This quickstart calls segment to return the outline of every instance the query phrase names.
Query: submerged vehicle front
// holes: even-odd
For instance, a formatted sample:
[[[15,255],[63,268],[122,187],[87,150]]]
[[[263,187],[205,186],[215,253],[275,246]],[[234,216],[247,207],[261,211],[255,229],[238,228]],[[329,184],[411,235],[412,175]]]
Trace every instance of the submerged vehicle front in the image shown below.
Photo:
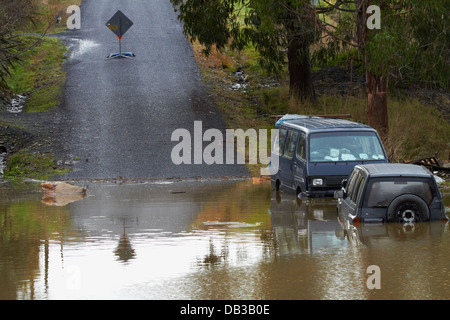
[[[365,130],[357,129],[359,130],[343,131],[331,130],[323,132],[311,133],[309,140],[309,160],[307,170],[309,178],[309,186],[312,193],[323,192],[332,195],[334,191],[340,189],[342,180],[344,180],[357,164],[384,163],[388,162],[386,154],[380,139],[375,130],[369,128]]]

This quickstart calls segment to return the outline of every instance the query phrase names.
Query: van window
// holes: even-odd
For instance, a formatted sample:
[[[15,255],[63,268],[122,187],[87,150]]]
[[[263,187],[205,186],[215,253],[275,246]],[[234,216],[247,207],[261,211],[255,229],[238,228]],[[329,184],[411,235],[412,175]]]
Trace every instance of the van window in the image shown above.
[[[361,174],[360,173],[357,177],[355,184],[355,186],[351,196],[351,200],[355,203],[357,203],[357,201],[362,191],[365,180],[364,176]]]
[[[283,154],[283,156],[289,159],[292,159],[294,154],[296,144],[298,135],[298,132],[289,130],[288,133],[288,135],[286,141],[285,148]]]
[[[370,207],[387,207],[393,199],[400,195],[405,193],[414,194],[420,197],[428,204],[430,204],[433,198],[433,193],[429,182],[427,181],[408,178],[397,178],[390,181],[374,179],[368,187],[367,204]]]
[[[304,133],[300,133],[300,136],[297,148],[297,154],[296,152],[297,158],[298,158],[302,160],[306,160],[306,136]]]
[[[385,155],[381,144],[377,136],[374,132],[331,132],[327,133],[321,133],[311,134],[310,139],[310,150],[309,154],[311,162],[328,162],[377,160],[385,160]]]
[[[286,138],[287,130],[280,127],[278,136],[275,139],[275,140],[272,152],[277,155],[281,155],[283,153],[283,149]]]
[[[355,170],[354,170],[351,175],[348,181],[346,190],[347,196],[350,199],[352,199],[355,188],[355,187],[357,184],[358,177],[360,176],[359,172]]]

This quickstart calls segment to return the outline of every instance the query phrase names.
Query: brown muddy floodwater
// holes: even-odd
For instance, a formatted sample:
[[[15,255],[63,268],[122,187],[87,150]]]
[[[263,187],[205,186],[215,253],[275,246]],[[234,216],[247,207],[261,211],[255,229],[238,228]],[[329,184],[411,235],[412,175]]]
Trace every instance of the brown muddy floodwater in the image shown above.
[[[337,219],[334,199],[298,200],[292,195],[277,195],[267,182],[255,184],[250,181],[209,182],[195,181],[139,184],[89,183],[86,198],[43,200],[39,184],[32,182],[18,184],[0,183],[0,299],[202,299],[262,299],[267,300],[290,299],[450,299],[450,236],[447,225],[440,222],[416,224],[414,228],[393,224],[375,224],[344,230]],[[373,278],[372,266],[378,267],[377,278]],[[450,198],[448,193],[445,199],[448,213]]]

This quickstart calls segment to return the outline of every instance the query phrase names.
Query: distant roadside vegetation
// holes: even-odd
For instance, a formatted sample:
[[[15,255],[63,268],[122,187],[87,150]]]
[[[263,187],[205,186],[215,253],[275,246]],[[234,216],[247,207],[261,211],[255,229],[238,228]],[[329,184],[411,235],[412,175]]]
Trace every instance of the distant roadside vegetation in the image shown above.
[[[66,22],[68,16],[65,11],[70,4],[81,4],[81,0],[19,0],[17,1],[2,1],[2,23],[3,27],[0,32],[0,103],[8,104],[13,96],[19,94],[27,97],[25,112],[35,112],[46,111],[58,105],[65,80],[65,75],[62,67],[66,48],[57,37],[50,37],[51,34],[67,31]]]
[[[274,115],[286,113],[315,114],[350,113],[351,119],[371,125],[379,132],[388,152],[396,159],[413,160],[417,158],[436,156],[442,161],[449,161],[450,67],[448,58],[450,53],[447,12],[448,0],[423,1],[419,0],[340,0],[318,1],[302,0],[290,1],[268,0],[240,1],[203,0],[171,0],[182,24],[184,32],[192,42],[207,82],[211,84],[217,101],[226,115],[229,127],[243,127],[273,126]],[[375,28],[368,26],[375,21]]]
[[[22,112],[45,112],[59,106],[62,98],[66,76],[63,66],[67,49],[60,39],[52,35],[67,31],[66,21],[69,16],[66,12],[68,5],[81,5],[81,0],[24,0],[6,1],[0,0],[0,74],[0,111],[4,111],[13,98],[19,95],[25,97],[25,106]],[[33,135],[29,133],[33,129],[14,122],[0,121],[0,142],[6,145],[8,152],[8,156],[3,178],[30,178],[45,179],[64,172],[57,168],[55,159],[51,153],[36,152],[28,147]]]
[[[229,128],[272,128],[275,120],[274,116],[289,113],[296,113],[308,115],[324,115],[329,114],[350,115],[350,120],[368,124],[363,73],[356,66],[351,67],[345,57],[330,62],[327,66],[312,65],[317,99],[316,103],[292,101],[289,94],[288,75],[286,69],[277,74],[268,74],[258,65],[258,57],[253,47],[249,46],[240,52],[229,50],[223,53],[213,51],[207,58],[203,53],[201,45],[194,43],[193,48],[205,80],[213,92],[213,96],[220,108]],[[407,88],[391,88],[388,105],[389,119],[389,135],[383,141],[388,153],[398,160],[410,161],[420,158],[437,156],[442,163],[449,162],[450,144],[450,93],[441,89],[428,89],[420,87],[411,87]],[[238,90],[232,84],[237,82],[236,71],[241,72],[246,83]]]

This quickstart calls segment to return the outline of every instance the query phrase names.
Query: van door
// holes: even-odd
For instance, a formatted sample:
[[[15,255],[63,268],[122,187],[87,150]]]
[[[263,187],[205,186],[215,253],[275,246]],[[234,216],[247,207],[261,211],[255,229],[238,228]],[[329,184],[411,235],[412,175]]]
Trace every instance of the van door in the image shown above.
[[[287,187],[295,190],[294,175],[295,162],[294,157],[295,152],[298,138],[298,132],[293,130],[288,130],[285,145],[282,156],[280,158],[280,173],[281,183]]]
[[[347,217],[352,216],[354,216],[356,212],[356,205],[357,204],[353,203],[352,198],[354,193],[355,187],[357,184],[358,179],[359,175],[359,171],[355,170],[354,170],[348,180],[347,185],[345,189],[346,196],[343,200],[341,204],[341,211],[343,215]]]
[[[300,186],[301,191],[306,191],[306,178],[307,174],[306,157],[306,135],[304,132],[300,132],[296,152],[296,157],[294,165],[294,179],[295,187]]]
[[[364,185],[366,179],[363,173],[355,170],[349,180],[347,187],[347,197],[344,199],[342,207],[341,207],[344,214],[353,216],[353,218],[357,216],[358,212],[359,204],[361,200],[361,195],[363,191]]]

